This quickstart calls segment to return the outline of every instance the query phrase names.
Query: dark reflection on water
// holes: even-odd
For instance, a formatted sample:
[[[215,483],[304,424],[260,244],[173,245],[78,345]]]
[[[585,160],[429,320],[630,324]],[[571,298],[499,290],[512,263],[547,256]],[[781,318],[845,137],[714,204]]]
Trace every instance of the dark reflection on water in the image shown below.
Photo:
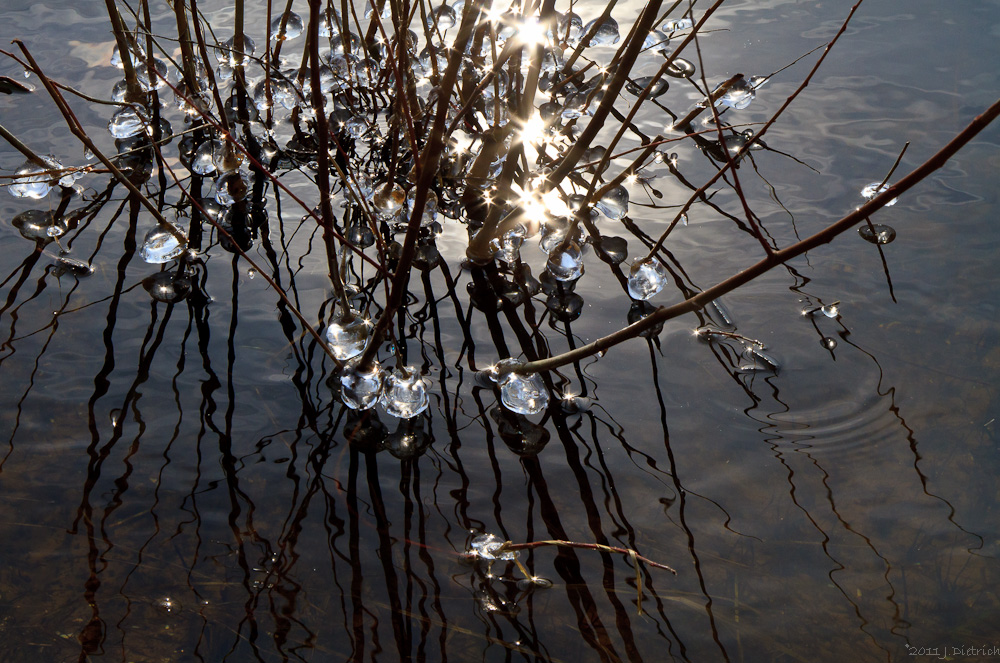
[[[905,660],[914,648],[999,647],[996,419],[1000,336],[995,298],[997,129],[993,128],[911,196],[879,214],[900,233],[883,254],[851,234],[729,295],[725,304],[741,335],[762,341],[779,368],[745,355],[746,344],[731,336],[699,341],[691,332],[708,318],[671,321],[661,331],[551,376],[553,391],[579,397],[537,418],[511,414],[474,373],[499,357],[576,346],[615,329],[630,315],[622,265],[580,283],[576,299],[543,290],[525,310],[483,305],[516,294],[497,270],[462,270],[443,264],[412,274],[410,314],[397,329],[408,361],[431,375],[431,408],[408,428],[378,410],[358,415],[337,404],[333,371],[278,297],[210,232],[201,241],[212,253],[191,275],[186,299],[153,302],[143,282],[156,271],[136,254],[150,221],[137,205],[118,200],[80,216],[61,242],[96,270],[90,277],[57,272],[57,249],[24,239],[9,221],[29,207],[3,192],[0,201],[0,419],[7,434],[0,458],[0,656],[4,661],[75,660],[156,661],[396,660],[683,661]],[[808,95],[740,173],[761,221],[781,244],[858,205],[860,187],[890,164],[903,141],[914,140],[906,166],[916,165],[995,95],[997,76],[989,67],[1000,6],[990,2],[968,8],[870,3]],[[705,41],[706,68],[722,75],[738,64],[749,74],[773,71],[829,37],[845,9],[829,3],[732,3],[731,30]],[[707,286],[742,263],[746,226],[722,191],[673,234],[663,257],[677,296]],[[327,316],[331,304],[322,266],[297,263],[303,246],[321,241],[274,204],[241,237],[304,310]],[[628,549],[677,569],[677,576],[608,551],[540,546],[519,559],[553,587],[526,586],[514,563],[471,563],[460,554],[484,531],[514,542],[567,540]],[[39,97],[0,99],[6,124],[31,142],[66,154],[64,130]],[[57,38],[38,5],[12,9],[3,37]],[[75,58],[111,52],[103,20],[80,19]],[[663,211],[636,212],[631,257],[656,240]],[[666,175],[698,173],[703,156],[691,149],[687,164],[652,182],[668,198],[688,188]],[[85,73],[82,89],[105,96],[115,75],[70,63]],[[770,83],[759,96],[767,114],[791,91],[793,77]],[[935,67],[914,55],[914,43],[936,44]],[[799,314],[840,300],[840,317]],[[445,227],[443,251],[460,243],[462,229]],[[18,156],[3,146],[0,165],[12,168]],[[37,44],[44,66],[56,57]],[[588,270],[605,269],[591,253]],[[898,302],[890,297],[883,258]],[[102,15],[84,2],[81,15]],[[607,224],[607,236],[629,235]]]

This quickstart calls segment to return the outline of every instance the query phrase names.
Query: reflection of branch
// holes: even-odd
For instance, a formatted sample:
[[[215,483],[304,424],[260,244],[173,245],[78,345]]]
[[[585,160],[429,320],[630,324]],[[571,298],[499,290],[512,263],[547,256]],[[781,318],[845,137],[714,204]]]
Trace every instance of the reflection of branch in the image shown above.
[[[711,301],[755,279],[775,267],[831,241],[839,235],[883,207],[887,203],[917,184],[941,167],[963,147],[1000,115],[1000,99],[998,99],[941,149],[916,169],[857,209],[814,235],[775,252],[751,266],[693,297],[669,307],[661,307],[640,321],[575,350],[542,360],[526,363],[516,369],[520,372],[534,372],[554,369],[604,351],[657,325],[686,313],[702,308]]]

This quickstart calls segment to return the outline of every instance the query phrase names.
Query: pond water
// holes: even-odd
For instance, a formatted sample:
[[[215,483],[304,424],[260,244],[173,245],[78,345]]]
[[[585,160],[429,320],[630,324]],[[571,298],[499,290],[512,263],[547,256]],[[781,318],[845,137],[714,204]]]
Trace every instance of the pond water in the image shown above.
[[[0,447],[0,658],[4,661],[510,661],[767,661],[984,660],[1000,655],[1000,454],[1000,322],[997,295],[999,125],[988,128],[946,165],[872,219],[898,233],[881,251],[852,231],[727,295],[723,301],[739,335],[762,341],[779,370],[748,370],[739,340],[707,341],[692,332],[707,319],[690,314],[668,322],[656,337],[635,339],[554,373],[555,391],[577,394],[583,406],[553,404],[544,416],[514,417],[476,371],[511,353],[562,352],[626,325],[630,305],[621,276],[590,251],[577,289],[583,314],[567,323],[547,311],[543,292],[529,306],[486,313],[471,305],[477,272],[459,267],[466,228],[445,221],[438,242],[448,266],[412,272],[408,311],[395,328],[406,356],[432,383],[430,408],[407,427],[380,410],[362,417],[344,408],[332,391],[337,372],[260,273],[207,238],[194,296],[174,305],[153,301],[142,283],[160,268],[142,261],[137,247],[155,223],[119,191],[60,242],[95,272],[83,277],[59,264],[54,242],[39,250],[11,222],[28,209],[56,209],[57,194],[36,202],[0,193]],[[861,188],[883,178],[908,140],[895,180],[927,159],[996,98],[1000,1],[865,0],[818,74],[737,172],[750,209],[779,247],[820,230],[861,204]],[[698,65],[714,85],[735,74],[769,75],[834,37],[851,8],[843,2],[733,0],[707,24]],[[105,99],[121,73],[107,65],[114,45],[103,4],[85,0],[70,7],[20,0],[6,5],[0,41],[21,38],[49,76]],[[682,289],[706,288],[761,258],[761,246],[737,225],[747,219],[736,194],[720,182],[672,233],[665,247],[671,284],[652,304],[680,302]],[[320,235],[283,193],[269,202],[269,225],[250,253],[318,329],[332,302]],[[657,238],[691,191],[662,163],[645,172],[660,198],[631,183],[629,221],[600,220],[600,232],[628,239],[630,259],[643,254],[641,237]],[[0,97],[0,123],[38,152],[82,164],[83,152],[33,76],[34,94]],[[544,546],[521,551],[518,561],[552,587],[526,585],[516,564],[471,562],[462,555],[483,532],[517,543],[559,540],[621,548],[676,569],[677,575],[609,550]],[[816,54],[768,80],[748,109],[728,112],[747,124],[765,122],[803,81]],[[688,140],[672,145],[682,178],[699,187],[717,167]],[[74,111],[102,148],[112,151],[107,107],[71,98]],[[702,94],[674,80],[660,102],[681,113]],[[661,132],[671,119],[650,106],[635,121],[646,134]],[[232,10],[204,7],[221,39],[232,32]],[[614,10],[624,33],[642,5],[627,1]],[[0,165],[8,176],[24,159],[3,142]],[[522,253],[538,276],[545,261],[531,238]],[[170,34],[170,8],[153,6],[154,24]],[[391,449],[371,454],[368,441],[388,429]],[[0,73],[22,81],[19,65],[4,59]],[[104,175],[87,175],[90,196],[104,189]],[[574,7],[586,22],[601,11],[582,2]],[[316,191],[301,177],[288,182],[302,196]],[[839,301],[837,315],[802,314]],[[635,72],[650,75],[663,60],[648,59]]]

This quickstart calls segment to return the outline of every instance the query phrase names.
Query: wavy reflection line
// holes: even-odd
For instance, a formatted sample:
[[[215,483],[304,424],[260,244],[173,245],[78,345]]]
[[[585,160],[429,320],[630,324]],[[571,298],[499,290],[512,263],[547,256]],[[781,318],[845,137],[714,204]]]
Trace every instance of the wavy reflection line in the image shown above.
[[[682,485],[670,440],[666,406],[659,374],[658,363],[651,344],[650,347],[650,360],[653,384],[659,408],[664,447],[667,457],[670,475],[673,480],[675,492],[678,496],[677,509],[678,523],[685,534],[688,549],[692,559],[692,567],[695,572],[700,590],[705,599],[704,608],[711,630],[712,638],[725,661],[730,661],[730,656],[720,637],[713,606],[714,602],[711,594],[708,590],[696,545],[693,531],[687,522],[686,512],[687,502],[686,491]],[[687,658],[686,647],[682,640],[678,640],[681,657]]]

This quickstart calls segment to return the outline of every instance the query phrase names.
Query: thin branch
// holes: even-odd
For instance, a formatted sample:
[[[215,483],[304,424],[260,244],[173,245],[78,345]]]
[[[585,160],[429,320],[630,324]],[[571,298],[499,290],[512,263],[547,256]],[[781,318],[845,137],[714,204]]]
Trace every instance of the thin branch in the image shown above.
[[[669,307],[661,307],[643,319],[616,332],[568,352],[541,360],[528,362],[511,369],[526,373],[551,370],[605,351],[666,321],[702,308],[712,301],[757,278],[773,268],[832,240],[869,216],[940,168],[963,147],[1000,115],[1000,99],[998,99],[934,155],[899,181],[851,213],[811,236],[777,251],[744,270],[684,301]]]

